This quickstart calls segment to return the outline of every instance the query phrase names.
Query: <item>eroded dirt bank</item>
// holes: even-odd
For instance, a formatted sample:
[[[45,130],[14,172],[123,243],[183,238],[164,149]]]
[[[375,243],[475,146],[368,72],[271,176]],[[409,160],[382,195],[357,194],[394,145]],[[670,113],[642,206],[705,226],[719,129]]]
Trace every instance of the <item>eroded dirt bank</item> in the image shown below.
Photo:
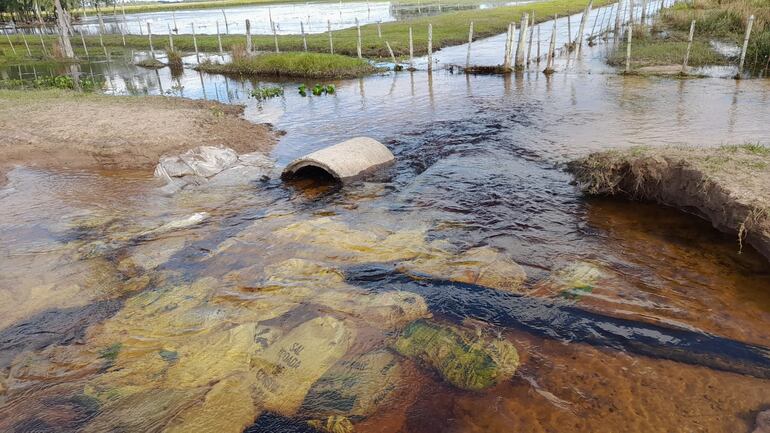
[[[244,107],[211,102],[162,97],[121,97],[53,91],[25,92],[0,90],[0,184],[4,178],[3,172],[16,164],[76,168],[89,167],[128,168],[153,167],[163,154],[175,154],[202,145],[225,145],[240,153],[269,150],[275,142],[275,135],[269,126],[253,124],[240,117]]]
[[[640,200],[653,200],[700,216],[711,222],[714,227],[722,231],[735,234],[740,247],[747,242],[770,260],[770,147],[754,144],[711,148],[676,147],[652,148],[643,147],[595,153],[568,164],[568,169],[575,177],[581,190],[588,195],[617,195]]]

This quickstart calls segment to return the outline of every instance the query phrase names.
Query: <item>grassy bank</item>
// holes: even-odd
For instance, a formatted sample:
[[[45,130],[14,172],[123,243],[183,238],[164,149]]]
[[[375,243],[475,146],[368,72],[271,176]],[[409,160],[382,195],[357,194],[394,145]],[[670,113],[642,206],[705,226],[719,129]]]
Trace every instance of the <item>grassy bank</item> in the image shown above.
[[[269,76],[299,78],[346,78],[359,77],[373,73],[378,70],[365,60],[347,56],[318,53],[290,52],[292,53],[270,53],[249,57],[237,59],[230,63],[223,64],[207,61],[196,68],[201,71],[214,73]]]
[[[661,12],[660,18],[651,29],[634,28],[632,47],[632,66],[636,67],[681,64],[685,55],[691,21],[695,20],[694,40],[689,65],[694,66],[715,65],[738,62],[738,58],[726,58],[715,51],[710,45],[710,41],[721,41],[741,46],[744,38],[749,16],[754,15],[755,20],[746,56],[745,71],[755,75],[767,70],[770,59],[770,0],[699,0],[688,3],[683,2]],[[626,46],[624,42],[608,59],[610,64],[620,65],[625,63]]]
[[[688,44],[688,33],[668,31],[664,39],[657,28],[651,32],[642,30],[641,26],[635,26],[633,33],[631,65],[633,69],[653,66],[674,65],[681,65],[685,56]],[[711,65],[721,65],[729,63],[729,59],[716,52],[711,46],[707,38],[700,38],[693,41],[688,65],[692,67]],[[608,64],[615,66],[625,66],[627,42],[621,42],[617,47],[608,57]]]
[[[415,55],[424,55],[427,51],[427,28],[429,23],[433,25],[433,44],[434,50],[467,42],[469,22],[474,21],[474,38],[479,39],[506,32],[509,22],[519,22],[522,14],[534,11],[538,22],[550,19],[556,14],[577,13],[585,7],[587,0],[551,0],[540,3],[485,9],[451,12],[431,17],[422,17],[400,22],[382,23],[382,38],[378,37],[376,24],[362,26],[362,53],[366,58],[389,58],[385,42],[389,42],[397,56],[406,56],[408,52],[408,30],[413,27]],[[356,57],[357,32],[355,28],[333,31],[334,53]],[[307,35],[308,50],[312,52],[329,53],[329,33]],[[303,41],[300,35],[285,35],[278,37],[281,51],[303,51]],[[215,52],[219,50],[216,35],[198,35],[197,40],[200,51]],[[271,35],[252,36],[256,50],[274,51],[274,41]],[[192,37],[188,35],[174,37],[175,48],[189,52],[193,48]],[[127,36],[126,41],[129,47],[140,49],[148,49],[147,36]],[[224,47],[228,50],[232,46],[245,44],[245,35],[229,35],[222,37]],[[108,35],[104,37],[105,46],[122,48],[121,35]],[[98,37],[87,37],[86,42],[94,53],[101,52]],[[7,53],[8,43],[3,37],[0,41],[0,49]],[[23,47],[21,39],[18,35],[11,38],[18,48]],[[609,4],[610,0],[596,0],[593,7]],[[155,47],[160,47],[165,38],[156,36]],[[54,37],[47,37],[47,45],[53,41]],[[79,45],[79,41],[73,39],[73,45]],[[39,46],[39,40],[34,43]]]
[[[719,230],[735,234],[741,244],[747,241],[770,260],[770,148],[759,144],[746,144],[707,148],[669,147],[656,148],[642,147],[597,153],[570,163],[568,169],[575,177],[582,191],[588,195],[617,196],[640,200],[651,200],[696,214],[708,220]]]

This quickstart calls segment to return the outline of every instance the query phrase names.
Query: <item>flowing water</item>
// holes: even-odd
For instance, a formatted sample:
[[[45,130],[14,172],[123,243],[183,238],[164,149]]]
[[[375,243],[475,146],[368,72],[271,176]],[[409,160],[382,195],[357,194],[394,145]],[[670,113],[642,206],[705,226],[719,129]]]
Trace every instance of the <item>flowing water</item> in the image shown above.
[[[458,75],[446,70],[394,73],[337,82],[337,94],[302,98],[288,81],[284,97],[258,102],[246,96],[258,84],[186,71],[179,77],[101,62],[88,66],[107,77],[111,92],[162,93],[245,103],[247,118],[287,131],[271,154],[279,167],[301,154],[361,134],[383,141],[396,156],[396,163],[376,177],[343,186],[284,183],[274,178],[238,187],[189,189],[167,196],[149,171],[86,171],[15,168],[0,193],[0,432],[209,431],[313,431],[307,421],[318,420],[325,428],[329,416],[340,431],[391,432],[751,431],[756,413],[770,406],[770,267],[762,256],[694,217],[657,205],[582,198],[561,163],[591,151],[637,145],[683,144],[701,146],[770,140],[770,81],[620,77],[603,66],[604,46],[588,49],[580,62],[559,59],[560,73],[547,77],[532,70],[510,77]],[[511,360],[490,349],[515,345],[519,359],[517,371],[485,387],[463,386],[463,379],[487,377],[470,367],[459,378],[429,359],[414,356],[404,337],[427,323],[453,329],[472,348],[485,347],[502,372]],[[501,37],[474,44],[474,62],[495,64]],[[464,46],[437,53],[439,65],[464,62]],[[196,221],[169,227],[169,221]]]

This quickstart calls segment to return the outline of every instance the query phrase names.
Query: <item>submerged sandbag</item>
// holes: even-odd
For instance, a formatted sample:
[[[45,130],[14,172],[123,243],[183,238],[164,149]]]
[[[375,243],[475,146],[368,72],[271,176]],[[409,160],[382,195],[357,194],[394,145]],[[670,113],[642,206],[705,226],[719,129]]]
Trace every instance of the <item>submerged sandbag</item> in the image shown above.
[[[392,291],[375,294],[366,293],[355,289],[344,291],[339,290],[323,292],[313,297],[311,301],[316,304],[323,305],[336,311],[345,313],[353,317],[359,318],[364,321],[370,326],[383,329],[395,329],[400,328],[417,319],[430,317],[427,305],[422,297],[413,293],[402,291]]]
[[[310,172],[314,169],[323,171],[336,180],[343,181],[355,179],[390,164],[394,161],[394,156],[384,145],[373,139],[365,137],[358,137],[327,147],[296,159],[286,166],[281,177],[287,178],[300,177],[306,171]]]
[[[442,254],[420,257],[414,260],[404,262],[399,265],[399,270],[406,273],[419,275],[424,274],[449,280],[475,284],[513,292],[519,292],[526,278],[526,274],[522,267],[511,259],[495,249],[486,246],[471,249],[461,254],[454,256]]]
[[[228,186],[244,184],[270,175],[274,166],[274,162],[264,155],[258,152],[240,155],[228,147],[199,146],[180,155],[162,157],[155,169],[154,175],[167,183],[167,192],[173,192],[188,185],[197,185],[209,182],[217,186]]]
[[[586,294],[593,292],[597,282],[606,276],[603,270],[591,263],[584,261],[576,261],[565,266],[555,269],[550,276],[536,286],[532,294],[543,296],[558,296],[569,299],[577,299]]]
[[[306,397],[300,410],[301,415],[311,418],[332,416],[363,417],[371,415],[381,406],[397,395],[400,388],[407,385],[403,384],[403,368],[399,362],[399,357],[387,350],[382,349],[352,357],[346,357],[339,361],[313,385]]]
[[[186,409],[171,420],[164,430],[164,433],[239,433],[254,422],[258,414],[258,410],[251,396],[247,378],[240,375],[226,378],[214,385],[201,401]]]
[[[234,150],[224,147],[204,146],[200,146],[177,156],[169,156],[161,158],[156,168],[155,173],[156,177],[167,178],[177,178],[187,176],[194,175],[206,178],[210,177],[233,165],[238,159],[238,155]]]
[[[317,380],[346,353],[354,338],[354,331],[345,326],[344,322],[329,316],[317,318],[304,323],[255,354],[252,360],[253,389],[255,400],[263,409],[290,417],[296,413],[313,383]]]
[[[394,344],[394,349],[403,355],[418,360],[438,372],[446,381],[459,388],[467,390],[481,390],[511,378],[519,365],[518,351],[510,342],[501,339],[472,337],[458,327],[446,326],[421,320],[408,325]]]

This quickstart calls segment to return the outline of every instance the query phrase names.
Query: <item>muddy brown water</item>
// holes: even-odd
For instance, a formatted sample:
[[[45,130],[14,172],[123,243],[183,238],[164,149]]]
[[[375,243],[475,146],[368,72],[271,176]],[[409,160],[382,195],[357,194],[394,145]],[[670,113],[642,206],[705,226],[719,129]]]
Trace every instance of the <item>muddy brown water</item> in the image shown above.
[[[443,279],[452,272],[452,259],[484,246],[522,266],[527,278],[520,287],[497,287],[525,297],[608,318],[687,332],[691,336],[715,336],[753,347],[770,347],[770,267],[763,257],[693,216],[657,205],[581,197],[560,164],[586,152],[620,146],[682,144],[701,146],[770,140],[770,82],[715,79],[687,80],[617,76],[590,61],[549,79],[534,72],[512,77],[463,76],[444,71],[391,74],[338,82],[335,96],[302,98],[288,81],[282,98],[257,103],[245,94],[255,83],[184,73],[178,80],[184,96],[205,97],[247,103],[246,117],[287,131],[272,154],[279,166],[302,154],[358,134],[383,140],[396,156],[396,164],[374,178],[341,187],[269,180],[232,188],[189,190],[170,196],[162,194],[150,172],[52,171],[17,166],[0,194],[0,432],[161,431],[182,425],[190,431],[208,431],[207,417],[194,418],[189,410],[196,402],[212,400],[219,419],[251,419],[247,426],[235,422],[217,431],[310,431],[305,419],[319,416],[298,409],[318,371],[390,346],[405,310],[381,310],[362,300],[394,287],[336,277],[359,266],[409,264],[422,257],[436,257],[440,265],[430,278]],[[394,391],[364,416],[350,416],[357,432],[390,432],[751,431],[756,413],[770,407],[770,381],[760,376],[632,350],[635,336],[610,346],[507,325],[481,322],[492,310],[459,319],[436,309],[432,320],[498,336],[515,344],[522,362],[514,377],[484,391],[460,391],[427,366],[396,355],[401,374]],[[237,388],[218,400],[205,395],[218,384],[243,376],[243,355],[271,340],[273,334],[302,345],[309,356],[286,364],[297,367],[295,376],[278,374],[271,379],[282,392],[251,405]],[[561,268],[595,271],[589,290],[567,291],[554,281]],[[113,82],[145,82],[148,93],[159,93],[155,74],[127,67],[112,76]],[[142,233],[202,211],[208,216],[199,224],[150,236]],[[336,327],[337,349],[314,347],[327,341],[329,323]],[[449,289],[428,302],[452,301],[459,294]],[[242,332],[258,332],[242,349]],[[269,348],[250,362],[269,359]],[[164,89],[177,79],[161,77]],[[505,273],[504,261],[492,267]],[[588,57],[601,57],[599,46]]]

